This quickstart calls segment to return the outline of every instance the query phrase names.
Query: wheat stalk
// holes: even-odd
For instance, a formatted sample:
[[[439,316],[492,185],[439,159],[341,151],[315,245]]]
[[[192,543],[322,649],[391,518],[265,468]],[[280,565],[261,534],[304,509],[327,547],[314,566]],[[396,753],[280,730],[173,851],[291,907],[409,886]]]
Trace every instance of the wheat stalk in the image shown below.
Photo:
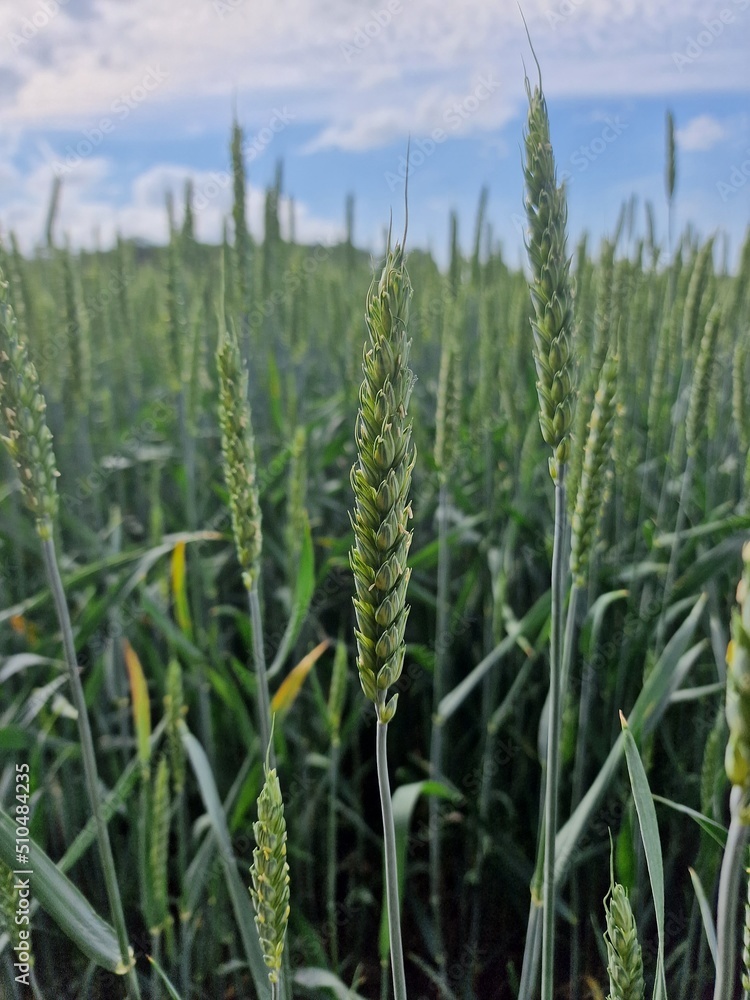
[[[552,1000],[554,987],[555,889],[554,858],[557,814],[560,725],[563,671],[562,610],[564,595],[564,564],[562,554],[565,536],[566,506],[565,474],[570,452],[570,435],[574,413],[573,362],[570,346],[572,331],[572,298],[566,242],[567,205],[563,186],[558,186],[550,136],[548,111],[542,89],[540,72],[539,82],[532,92],[528,77],[525,81],[528,102],[524,172],[526,188],[526,211],[529,231],[527,247],[532,279],[529,287],[534,308],[533,329],[533,355],[536,368],[540,426],[544,440],[552,450],[549,466],[555,487],[555,517],[552,570],[552,621],[550,643],[549,729],[547,743],[543,852],[542,999]]]
[[[55,482],[57,475],[51,435],[45,419],[46,403],[40,389],[37,373],[25,346],[18,340],[14,314],[7,301],[7,286],[0,272],[0,407],[9,432],[3,440],[18,468],[25,501],[35,518],[53,599],[62,634],[64,652],[76,713],[87,794],[95,823],[106,888],[121,955],[122,972],[126,973],[131,1000],[140,1000],[140,993],[132,950],[129,946],[124,914],[108,831],[102,810],[94,745],[85,697],[80,676],[71,620],[55,550],[54,529],[58,506]]]
[[[240,355],[240,349],[234,329],[225,325],[223,311],[220,317],[220,338],[217,353],[217,365],[219,376],[219,420],[221,432],[223,473],[227,486],[235,546],[244,584],[247,592],[252,625],[254,658],[257,677],[258,720],[262,745],[271,746],[271,711],[264,651],[258,585],[262,544],[261,513],[256,475],[256,464],[250,404],[247,394],[248,374]],[[275,762],[272,746],[271,759]]]
[[[371,286],[367,301],[366,318],[371,347],[365,349],[356,434],[358,457],[350,475],[356,503],[352,519],[355,541],[349,556],[356,587],[355,607],[357,623],[358,670],[363,691],[375,706],[379,722],[385,726],[395,714],[398,696],[387,697],[388,689],[400,678],[405,649],[403,639],[409,609],[404,600],[411,571],[405,566],[412,536],[406,525],[412,513],[408,494],[416,455],[407,410],[414,376],[408,366],[409,343],[406,332],[411,285],[406,271],[402,246],[389,252],[379,281]]]
[[[355,540],[349,557],[355,583],[357,667],[364,696],[373,702],[377,716],[376,754],[385,842],[386,887],[390,933],[392,973],[396,1000],[406,1000],[406,989],[400,923],[394,822],[387,770],[387,728],[397,709],[398,693],[388,697],[388,690],[401,676],[405,653],[404,632],[409,611],[405,598],[410,575],[406,562],[412,536],[407,526],[411,513],[409,490],[416,454],[407,413],[414,377],[408,365],[410,343],[406,334],[412,287],[405,267],[403,246],[388,249],[380,280],[373,280],[366,301],[366,320],[370,344],[365,346],[356,431],[358,457],[350,476],[356,504],[351,518]]]

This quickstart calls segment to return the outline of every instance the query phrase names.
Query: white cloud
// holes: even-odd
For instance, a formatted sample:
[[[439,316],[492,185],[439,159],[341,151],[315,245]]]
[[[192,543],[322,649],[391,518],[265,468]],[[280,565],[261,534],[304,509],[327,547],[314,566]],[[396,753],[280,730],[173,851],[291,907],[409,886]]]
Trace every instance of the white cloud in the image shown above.
[[[235,0],[128,0],[17,0],[0,6],[0,217],[18,229],[28,247],[41,238],[51,175],[50,161],[69,143],[76,144],[104,118],[114,118],[119,148],[136,139],[144,151],[165,140],[215,134],[217,122],[229,123],[233,95],[248,138],[268,126],[273,107],[288,108],[310,151],[337,149],[360,151],[428,136],[438,126],[452,136],[481,136],[487,147],[516,150],[518,135],[502,129],[524,112],[522,57],[533,81],[536,72],[515,0]],[[604,108],[609,98],[713,92],[746,93],[750,88],[746,66],[750,37],[750,15],[728,0],[735,20],[707,43],[704,0],[527,0],[524,9],[550,99],[575,99]],[[165,239],[164,188],[170,184],[180,190],[189,168],[161,162],[127,184],[101,144],[64,182],[59,229],[88,245],[97,226],[105,241],[117,231],[156,240]],[[200,239],[218,239],[232,200],[224,187],[196,214]],[[710,118],[713,125],[688,122],[680,132],[682,149],[708,149],[722,138],[716,126],[737,137],[743,132]],[[470,96],[480,74],[496,73],[500,84],[491,97],[447,129],[446,113]],[[337,225],[297,205],[298,238],[337,238]],[[260,233],[263,193],[250,188],[250,224]],[[165,74],[159,86],[139,94],[149,67]],[[112,108],[115,101],[130,97],[132,105],[126,118]],[[210,171],[194,172],[196,190],[212,181]],[[698,51],[677,65],[673,56]],[[390,19],[379,13],[390,6]]]
[[[724,125],[713,116],[705,114],[691,119],[685,126],[676,130],[675,135],[679,146],[686,151],[707,151],[711,149],[728,136]]]
[[[238,93],[243,114],[262,116],[280,99],[294,104],[300,119],[318,125],[321,145],[337,141],[348,148],[363,148],[363,114],[373,119],[373,142],[393,141],[424,128],[431,93],[441,89],[448,95],[469,93],[476,72],[493,70],[500,76],[507,105],[522,106],[521,56],[533,65],[515,0],[452,0],[359,0],[345,5],[338,0],[225,0],[224,8],[208,0],[131,0],[127,5],[93,0],[91,16],[73,16],[73,1],[45,0],[46,4],[60,4],[59,13],[42,24],[41,0],[19,0],[0,9],[0,46],[11,70],[21,78],[14,100],[0,109],[0,124],[40,125],[49,128],[84,128],[110,111],[113,102],[134,89],[151,66],[168,75],[138,111],[138,121],[171,120],[171,127],[187,128],[191,109],[195,119]],[[544,72],[547,92],[557,97],[599,94],[672,93],[703,89],[747,90],[746,56],[750,19],[736,12],[735,21],[684,67],[678,68],[673,61],[704,28],[705,0],[573,0],[528,0],[524,8]],[[16,50],[8,39],[34,18],[42,25]],[[487,124],[479,117],[467,128],[481,131]],[[390,20],[383,14],[390,2]]]

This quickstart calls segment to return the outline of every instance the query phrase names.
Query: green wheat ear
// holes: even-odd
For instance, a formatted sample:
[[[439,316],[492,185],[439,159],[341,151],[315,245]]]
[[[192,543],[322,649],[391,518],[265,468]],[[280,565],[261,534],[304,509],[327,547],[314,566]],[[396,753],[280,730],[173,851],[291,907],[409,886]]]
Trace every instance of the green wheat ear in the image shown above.
[[[45,419],[46,403],[41,391],[37,371],[30,359],[27,348],[18,338],[15,316],[8,300],[8,286],[0,271],[0,403],[9,434],[3,440],[18,470],[24,499],[36,519],[37,531],[42,538],[50,538],[58,507],[56,484],[57,473],[52,444],[52,436]]]
[[[175,794],[179,795],[184,789],[186,772],[185,761],[185,752],[180,736],[180,724],[188,710],[184,700],[182,669],[178,661],[174,657],[169,662],[166,678],[166,693],[163,700],[167,722],[167,730],[169,761],[173,787]]]
[[[725,760],[726,773],[731,783],[746,790],[750,789],[750,600],[747,595],[750,584],[750,541],[744,545],[742,555],[744,566],[742,576],[737,588],[737,601],[740,608],[733,613],[731,625],[731,639],[727,651],[726,717],[729,728],[729,738],[726,749]]]
[[[557,184],[555,163],[550,136],[548,111],[540,83],[532,90],[527,77],[525,83],[529,106],[525,139],[526,214],[529,228],[527,249],[532,273],[530,289],[535,315],[531,321],[534,342],[533,352],[537,376],[537,389],[540,411],[540,423],[543,439],[554,450],[549,470],[556,481],[560,467],[568,462],[575,399],[571,345],[573,320],[571,283],[569,273],[570,262],[566,247],[567,206],[564,186]]]
[[[219,411],[224,475],[228,490],[233,532],[238,559],[243,573],[243,581],[248,591],[252,589],[259,576],[262,540],[261,531],[261,514],[256,476],[256,467],[250,405],[247,394],[248,374],[242,361],[236,333],[232,328],[226,329],[221,316],[220,342],[217,352],[217,364],[219,376]]]
[[[278,984],[290,908],[289,867],[287,861],[287,833],[282,795],[276,769],[269,767],[268,756],[265,765],[265,782],[258,799],[258,819],[253,826],[257,845],[253,853],[253,864],[251,870],[252,883],[251,894],[256,914],[255,920],[266,965],[269,969],[269,982]]]
[[[357,624],[358,671],[363,692],[374,703],[380,723],[388,723],[395,713],[398,694],[387,700],[387,689],[399,679],[403,665],[405,649],[403,638],[409,609],[404,600],[411,571],[405,565],[413,534],[406,527],[412,512],[408,495],[416,454],[407,413],[414,377],[408,363],[410,344],[406,333],[412,288],[404,262],[404,248],[397,244],[394,250],[389,249],[380,278],[371,285],[366,302],[366,320],[370,344],[365,346],[356,433],[358,457],[350,476],[356,504],[351,518],[355,539],[349,558],[357,590],[354,600]]]
[[[617,383],[618,359],[616,355],[608,355],[602,367],[590,419],[587,439],[583,453],[583,466],[572,521],[570,566],[573,580],[577,586],[585,586],[591,554],[600,514],[605,495],[605,475],[612,448],[613,429],[616,406],[615,400]]]
[[[626,889],[614,880],[612,859],[610,865],[610,888],[605,898],[606,928],[604,937],[608,959],[607,967],[610,983],[610,991],[608,1000],[643,1000],[645,991],[642,954],[641,947],[638,941],[636,923]]]

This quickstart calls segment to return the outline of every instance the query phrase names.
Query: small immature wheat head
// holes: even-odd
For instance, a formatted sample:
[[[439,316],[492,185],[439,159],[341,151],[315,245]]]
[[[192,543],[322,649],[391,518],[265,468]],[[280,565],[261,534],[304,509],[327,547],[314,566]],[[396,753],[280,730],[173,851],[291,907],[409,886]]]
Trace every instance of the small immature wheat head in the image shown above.
[[[731,784],[750,790],[750,599],[748,595],[750,584],[750,541],[743,546],[743,573],[737,588],[737,600],[739,607],[733,613],[731,625],[731,638],[727,651],[726,716],[730,732],[725,755],[726,772]]]
[[[676,149],[674,119],[671,111],[667,111],[666,120],[666,138],[667,142],[666,155],[666,173],[665,178],[667,198],[671,202],[674,194],[676,179]]]
[[[526,211],[529,229],[527,249],[532,275],[530,289],[535,315],[531,322],[534,339],[533,353],[537,374],[537,388],[542,436],[554,453],[549,468],[555,480],[568,459],[575,398],[573,385],[572,332],[572,294],[566,243],[567,208],[564,187],[557,185],[555,162],[550,139],[548,111],[540,82],[532,91],[527,77],[525,81],[529,105],[525,138],[525,156]]]
[[[248,308],[249,294],[249,236],[247,228],[245,202],[245,169],[243,153],[243,132],[236,119],[233,123],[231,145],[231,155],[233,171],[233,193],[234,250],[233,269],[237,289],[232,289],[241,312]]]
[[[287,835],[283,801],[276,769],[270,769],[268,758],[265,767],[265,782],[258,799],[258,819],[253,826],[257,846],[254,850],[251,872],[253,886],[250,890],[256,913],[255,920],[266,965],[269,969],[269,981],[277,984],[281,967],[285,936],[290,910],[289,868],[286,857],[287,853],[286,843]]]
[[[641,947],[638,941],[635,920],[626,890],[620,883],[612,882],[605,904],[607,929],[605,935],[608,958],[608,971],[610,983],[610,992],[608,1000],[643,1000],[645,988]]]
[[[180,390],[185,374],[185,359],[188,343],[188,329],[185,300],[181,277],[180,242],[178,235],[170,229],[170,239],[167,250],[167,321],[168,339],[171,355],[171,380],[176,390]]]
[[[690,276],[683,308],[681,337],[683,354],[688,355],[692,351],[699,322],[704,294],[706,290],[712,270],[713,238],[708,240],[696,255]]]
[[[52,446],[52,436],[45,419],[46,403],[40,389],[37,372],[29,357],[26,346],[18,340],[15,317],[7,299],[7,284],[0,273],[0,402],[9,434],[3,440],[18,470],[25,502],[36,518],[37,530],[42,538],[50,538],[58,507],[55,460]]]
[[[307,490],[307,437],[305,427],[300,425],[296,430],[292,441],[288,479],[286,540],[291,579],[296,573],[303,539],[307,528],[307,512],[306,508]]]
[[[446,481],[450,477],[455,459],[460,428],[463,384],[461,366],[461,323],[466,307],[465,295],[460,295],[446,299],[437,397],[435,446],[434,453],[435,461],[441,481]]]
[[[167,894],[170,798],[169,793],[169,765],[166,757],[162,755],[157,768],[151,803],[150,843],[149,852],[149,870],[152,899],[151,928],[152,933],[158,932],[164,929],[169,920],[168,901]]]
[[[722,318],[721,307],[715,303],[709,314],[701,341],[695,366],[692,383],[686,423],[686,433],[688,453],[694,455],[705,426],[710,393],[713,367]]]
[[[182,671],[179,661],[173,658],[169,663],[166,676],[166,693],[163,700],[167,719],[167,731],[170,767],[174,792],[178,794],[183,790],[185,783],[185,754],[179,730],[179,726],[181,721],[187,713],[187,707],[184,702]]]
[[[585,584],[593,541],[604,496],[605,486],[604,478],[611,451],[616,406],[615,402],[618,362],[617,356],[608,356],[602,367],[589,425],[588,435],[584,451],[582,472],[572,519],[571,551],[570,564],[573,580],[579,587]]]
[[[395,713],[398,694],[386,702],[387,690],[401,675],[405,651],[403,637],[409,609],[404,600],[410,575],[406,562],[412,536],[406,525],[412,513],[408,495],[416,453],[407,411],[414,375],[407,365],[410,346],[406,331],[412,289],[404,262],[404,248],[398,244],[389,252],[379,281],[373,281],[367,297],[366,319],[371,345],[365,347],[356,432],[358,458],[350,475],[356,503],[352,519],[355,541],[349,557],[357,591],[354,600],[357,623],[358,671],[363,692],[375,705],[380,723],[387,723]]]
[[[66,248],[61,254],[62,281],[69,369],[65,384],[65,392],[72,414],[78,414],[85,411],[91,396],[91,362],[87,326],[84,311],[81,306],[73,259],[70,249]]]
[[[732,410],[741,453],[746,456],[750,448],[750,427],[748,409],[748,389],[747,364],[750,351],[750,339],[746,331],[738,337],[733,354],[732,367]]]
[[[219,375],[219,418],[221,433],[224,476],[228,490],[234,540],[245,586],[250,591],[259,577],[262,539],[261,532],[261,514],[256,477],[256,467],[250,405],[247,395],[248,374],[241,358],[236,335],[233,329],[226,330],[222,321],[221,337],[217,354],[217,364]]]

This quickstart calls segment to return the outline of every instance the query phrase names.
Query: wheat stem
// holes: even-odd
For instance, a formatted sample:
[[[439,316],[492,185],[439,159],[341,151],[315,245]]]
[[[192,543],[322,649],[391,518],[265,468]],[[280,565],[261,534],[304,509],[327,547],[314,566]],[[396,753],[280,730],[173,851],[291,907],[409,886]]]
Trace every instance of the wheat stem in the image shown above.
[[[555,486],[555,520],[552,567],[552,596],[550,656],[549,730],[547,744],[545,803],[545,837],[543,906],[542,993],[543,1000],[552,1000],[554,975],[555,912],[555,841],[557,829],[559,749],[561,723],[562,667],[562,608],[564,597],[564,582],[565,566],[562,550],[564,544],[566,515],[565,466],[560,465]]]
[[[448,491],[446,482],[442,479],[439,491],[438,512],[438,561],[437,620],[434,673],[433,678],[433,719],[430,754],[430,773],[433,780],[443,780],[443,721],[437,719],[439,705],[444,693],[446,652],[448,647],[450,552],[447,539],[448,532],[447,515]],[[430,835],[429,870],[430,900],[434,924],[436,961],[440,969],[444,968],[446,960],[442,930],[441,881],[442,849],[440,823],[440,801],[436,795],[429,798],[429,827]]]
[[[79,674],[71,621],[60,574],[50,524],[48,533],[42,539],[42,547],[46,569],[61,631],[65,656],[77,719],[86,787],[90,806],[95,823],[107,894],[120,951],[123,967],[128,969],[127,976],[128,990],[131,1000],[140,1000],[140,992],[135,965],[129,944],[124,914],[108,830],[102,814],[98,775],[93,742],[83,688]]]
[[[395,1000],[407,1000],[403,948],[401,935],[395,830],[387,764],[387,736],[388,722],[377,721],[376,749],[377,769],[384,834],[384,860],[388,917],[390,934],[390,944],[392,975]],[[385,703],[385,692],[381,701]]]
[[[271,769],[276,767],[275,753],[271,740],[271,714],[270,697],[266,667],[264,645],[262,619],[257,584],[256,582],[247,590],[251,620],[254,664],[256,676],[258,715],[261,745],[269,748],[270,762]]]
[[[748,793],[738,785],[734,785],[730,797],[731,820],[721,868],[717,909],[717,961],[714,1000],[723,1000],[734,995],[734,988],[737,980],[736,957],[736,940],[738,905],[743,868],[743,858],[750,834],[750,829],[742,815],[748,804]]]

